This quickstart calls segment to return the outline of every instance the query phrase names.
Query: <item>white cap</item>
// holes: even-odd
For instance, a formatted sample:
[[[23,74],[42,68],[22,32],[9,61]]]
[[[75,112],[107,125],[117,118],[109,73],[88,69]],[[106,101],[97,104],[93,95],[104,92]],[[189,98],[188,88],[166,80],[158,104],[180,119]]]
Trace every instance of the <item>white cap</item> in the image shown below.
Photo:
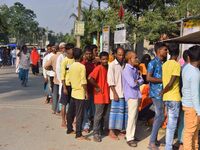
[[[65,42],[61,42],[59,45],[59,48],[66,45],[66,43]]]

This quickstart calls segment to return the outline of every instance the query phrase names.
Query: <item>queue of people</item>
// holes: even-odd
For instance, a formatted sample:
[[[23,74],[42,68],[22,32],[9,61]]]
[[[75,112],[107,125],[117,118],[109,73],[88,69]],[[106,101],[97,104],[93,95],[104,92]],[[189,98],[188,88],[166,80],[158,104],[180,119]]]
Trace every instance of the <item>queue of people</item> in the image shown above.
[[[166,111],[167,121],[165,147],[166,150],[172,150],[175,132],[178,127],[178,137],[180,144],[180,149],[189,150],[198,150],[198,134],[200,119],[200,73],[199,69],[200,63],[200,46],[193,46],[184,53],[185,64],[183,67],[178,63],[179,49],[176,45],[167,45],[163,43],[155,43],[155,49],[156,56],[152,61],[150,56],[146,54],[140,63],[136,53],[130,50],[125,50],[119,46],[114,52],[114,60],[110,61],[109,53],[103,51],[98,56],[97,45],[87,45],[84,50],[77,48],[72,44],[61,43],[57,46],[49,44],[47,47],[47,52],[43,60],[43,74],[45,82],[44,86],[47,94],[46,103],[52,102],[52,113],[57,114],[61,112],[62,119],[61,126],[66,128],[66,134],[75,134],[75,139],[86,140],[91,140],[86,136],[81,135],[83,131],[87,133],[93,131],[93,140],[101,143],[103,135],[108,136],[114,140],[119,140],[119,136],[125,136],[127,144],[131,147],[136,147],[139,140],[135,135],[138,116],[148,120],[153,118],[153,125],[148,148],[152,150],[158,150],[160,143],[158,139],[158,132],[163,123]],[[154,109],[154,113],[149,109],[153,103]],[[170,60],[166,60],[168,52],[170,56]]]

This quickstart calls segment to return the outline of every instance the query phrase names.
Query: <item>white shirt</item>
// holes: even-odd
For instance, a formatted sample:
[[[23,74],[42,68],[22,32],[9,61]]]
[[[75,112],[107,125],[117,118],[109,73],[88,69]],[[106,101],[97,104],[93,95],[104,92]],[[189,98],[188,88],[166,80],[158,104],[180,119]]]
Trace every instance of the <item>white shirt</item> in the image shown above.
[[[61,82],[62,82],[61,79],[61,63],[65,57],[64,58],[64,54],[60,54],[57,59],[56,64],[56,71],[57,79]]]
[[[28,53],[24,54],[22,51],[20,54],[20,57],[19,68],[28,69],[29,69],[30,63],[30,54]]]
[[[44,78],[47,78],[47,76],[54,77],[55,72],[51,70],[51,71],[46,70],[45,68],[45,64],[49,59],[50,61],[51,56],[55,55],[53,54],[55,53],[50,53],[46,55],[43,60],[43,66],[42,64],[43,68],[43,74]]]
[[[116,59],[114,61],[109,64],[107,76],[107,81],[109,86],[115,86],[116,91],[119,97],[120,98],[124,98],[123,90],[122,81],[122,75],[123,65],[122,67]],[[112,91],[110,87],[110,99],[113,100],[114,98],[113,92]]]

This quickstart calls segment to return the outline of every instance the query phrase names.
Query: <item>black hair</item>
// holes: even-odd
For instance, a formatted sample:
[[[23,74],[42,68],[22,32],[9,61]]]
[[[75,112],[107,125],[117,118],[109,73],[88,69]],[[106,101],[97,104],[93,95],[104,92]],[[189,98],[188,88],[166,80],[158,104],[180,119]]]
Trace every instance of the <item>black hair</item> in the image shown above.
[[[73,55],[75,60],[80,59],[82,56],[82,49],[78,48],[73,48]]]
[[[183,53],[183,58],[186,63],[188,60],[188,50],[185,50]]]
[[[50,42],[47,46],[48,47],[52,47],[53,46]]]
[[[21,50],[24,50],[26,48],[27,50],[27,46],[25,45],[24,44],[21,48]]]
[[[162,42],[159,42],[155,43],[154,47],[156,54],[158,50],[163,47],[167,47],[168,46],[164,43]]]
[[[200,59],[200,46],[196,45],[194,46],[190,48],[189,48],[188,52],[188,56],[189,56],[191,62],[199,61]]]
[[[114,48],[114,51],[113,51],[115,55],[117,53],[119,49],[121,49],[125,52],[124,48],[119,46],[119,48],[118,46],[115,50]]]
[[[104,55],[105,56],[109,57],[109,56],[108,52],[102,51],[99,56],[100,56],[101,59]]]
[[[96,46],[98,45],[93,44],[91,45],[90,46],[92,50],[99,47]]]
[[[66,50],[73,49],[75,47],[74,44],[70,43],[67,43],[65,46]]]
[[[144,63],[147,69],[148,65],[148,64],[151,60],[151,58],[149,54],[145,54],[145,56],[144,54],[141,60],[141,63]]]
[[[169,54],[171,56],[178,56],[179,54],[179,45],[174,43],[170,43],[168,46]]]
[[[84,51],[85,53],[87,51],[92,53],[92,50],[90,45],[86,45],[88,46],[85,46]]]

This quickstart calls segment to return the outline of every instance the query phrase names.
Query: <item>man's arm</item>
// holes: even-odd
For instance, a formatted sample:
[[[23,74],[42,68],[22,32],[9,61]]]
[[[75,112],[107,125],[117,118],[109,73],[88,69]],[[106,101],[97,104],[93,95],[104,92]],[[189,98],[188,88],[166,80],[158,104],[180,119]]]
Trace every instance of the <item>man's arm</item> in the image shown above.
[[[174,84],[174,82],[175,82],[178,77],[179,79],[179,76],[175,76],[173,74],[169,82],[163,90],[162,89],[161,95],[165,94],[166,93],[171,89]]]
[[[116,83],[115,84],[115,79],[114,72],[115,74],[114,67],[112,64],[113,63],[111,63],[108,68],[107,79],[108,84],[111,89],[113,93],[114,100],[117,101],[119,100],[119,97],[116,91],[115,87]]]
[[[95,88],[96,92],[100,92],[101,90],[95,80],[95,79],[89,76],[88,79],[88,80]]]
[[[146,79],[148,82],[157,83],[162,83],[162,79],[157,78],[153,77],[152,78],[152,73],[148,72],[146,78]]]

